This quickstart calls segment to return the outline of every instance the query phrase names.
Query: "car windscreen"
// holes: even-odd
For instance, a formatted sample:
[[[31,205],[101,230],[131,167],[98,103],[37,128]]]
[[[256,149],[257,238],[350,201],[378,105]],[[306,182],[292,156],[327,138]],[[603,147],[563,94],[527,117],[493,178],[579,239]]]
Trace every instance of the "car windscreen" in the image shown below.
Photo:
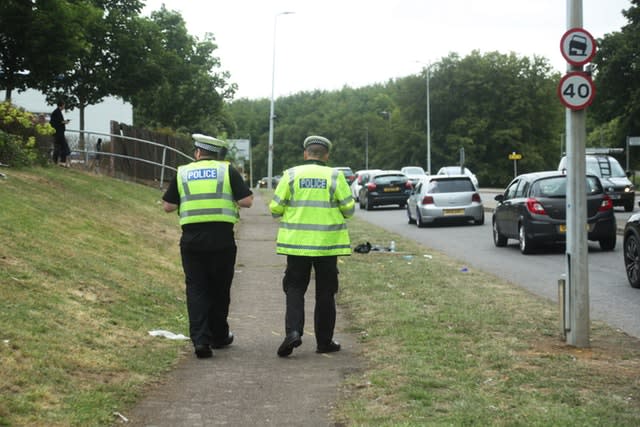
[[[442,193],[465,192],[471,192],[476,191],[471,181],[467,178],[460,178],[458,179],[450,179],[434,180],[430,182],[430,187],[429,192],[434,193]]]
[[[558,176],[556,177],[552,177],[536,180],[531,186],[530,195],[534,197],[562,198],[566,197],[566,176]],[[598,178],[589,175],[586,179],[586,189],[587,195],[592,195],[602,193],[602,188]]]
[[[374,178],[374,182],[379,185],[386,185],[401,184],[407,182],[407,177],[404,175],[379,175]]]
[[[617,160],[610,157],[603,157],[599,158],[588,158],[586,164],[586,170],[588,174],[592,174],[602,178],[615,177],[626,177],[625,172]]]
[[[416,167],[409,167],[404,169],[404,173],[409,174],[415,175],[424,174],[424,170],[422,168]]]

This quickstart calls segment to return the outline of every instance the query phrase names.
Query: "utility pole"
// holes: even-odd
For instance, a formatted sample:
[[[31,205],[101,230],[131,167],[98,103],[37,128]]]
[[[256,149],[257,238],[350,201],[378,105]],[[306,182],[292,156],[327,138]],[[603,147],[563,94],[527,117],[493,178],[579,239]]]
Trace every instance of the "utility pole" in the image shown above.
[[[584,109],[579,110],[566,108],[566,141],[568,162],[566,215],[567,225],[566,262],[565,317],[566,343],[578,347],[588,347],[590,332],[588,256],[587,237],[585,227],[587,223],[586,206],[586,164],[585,153],[586,131],[586,113]],[[567,30],[575,28],[581,28],[583,24],[583,15],[582,0],[567,0]],[[567,72],[583,72],[583,65],[567,65]]]

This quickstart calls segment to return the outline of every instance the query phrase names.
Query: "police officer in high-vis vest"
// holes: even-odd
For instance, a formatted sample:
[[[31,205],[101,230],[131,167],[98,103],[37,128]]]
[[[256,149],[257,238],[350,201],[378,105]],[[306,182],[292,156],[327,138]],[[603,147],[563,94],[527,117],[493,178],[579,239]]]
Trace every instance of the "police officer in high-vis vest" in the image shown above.
[[[237,249],[234,236],[234,224],[239,220],[239,207],[251,207],[253,200],[252,193],[237,170],[224,160],[227,150],[227,142],[205,135],[193,134],[196,161],[178,168],[176,178],[171,181],[163,197],[164,211],[169,212],[178,210],[182,232],[180,247],[186,286],[186,293],[190,335],[197,358],[207,358],[213,355],[212,349],[223,348],[232,343],[234,336],[229,330],[227,319],[230,301],[230,290],[234,273]]]
[[[283,280],[283,289],[286,295],[285,338],[276,353],[281,357],[288,357],[295,347],[301,346],[304,327],[304,297],[309,284],[312,266],[315,272],[315,294],[314,329],[318,353],[338,352],[341,347],[333,338],[336,316],[335,295],[338,290],[338,279],[337,256],[351,254],[350,240],[345,220],[354,214],[355,204],[343,173],[326,165],[332,144],[328,139],[320,136],[309,136],[303,143],[305,164],[286,170],[283,174],[269,206],[273,216],[281,218],[277,239],[277,253],[287,255],[287,265]]]

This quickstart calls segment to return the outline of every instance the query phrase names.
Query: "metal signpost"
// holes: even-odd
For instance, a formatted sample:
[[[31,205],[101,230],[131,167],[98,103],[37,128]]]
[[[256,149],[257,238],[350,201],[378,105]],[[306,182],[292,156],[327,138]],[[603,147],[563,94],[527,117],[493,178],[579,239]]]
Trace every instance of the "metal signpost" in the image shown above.
[[[514,172],[514,178],[518,177],[517,176],[517,161],[521,159],[522,159],[522,154],[518,153],[514,152],[510,153],[508,157],[510,159],[508,160],[513,160]]]
[[[593,100],[595,90],[589,74],[585,73],[582,66],[595,56],[596,44],[591,34],[581,28],[583,12],[581,0],[567,0],[567,32],[562,36],[560,46],[562,54],[568,63],[568,72],[561,80],[558,87],[558,94],[562,103],[566,106],[567,160],[568,158],[566,217],[567,225],[566,248],[566,287],[564,291],[563,306],[564,330],[567,343],[578,347],[588,347],[590,329],[589,306],[589,283],[587,257],[588,255],[587,236],[584,228],[587,221],[586,208],[586,184],[585,180],[586,170],[585,146],[586,138],[586,115],[584,110]]]

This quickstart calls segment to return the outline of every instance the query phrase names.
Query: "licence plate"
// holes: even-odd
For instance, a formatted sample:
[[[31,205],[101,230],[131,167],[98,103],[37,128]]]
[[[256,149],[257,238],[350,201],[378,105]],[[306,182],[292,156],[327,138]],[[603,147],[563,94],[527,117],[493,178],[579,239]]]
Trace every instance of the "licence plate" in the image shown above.
[[[559,225],[559,232],[562,233],[566,233],[566,224],[563,224]],[[586,231],[589,232],[590,232],[592,227],[588,224],[586,224]]]
[[[464,209],[444,209],[443,214],[444,215],[446,216],[451,215],[463,215],[464,213]]]
[[[401,189],[398,187],[385,187],[383,191],[386,192],[397,192]]]

